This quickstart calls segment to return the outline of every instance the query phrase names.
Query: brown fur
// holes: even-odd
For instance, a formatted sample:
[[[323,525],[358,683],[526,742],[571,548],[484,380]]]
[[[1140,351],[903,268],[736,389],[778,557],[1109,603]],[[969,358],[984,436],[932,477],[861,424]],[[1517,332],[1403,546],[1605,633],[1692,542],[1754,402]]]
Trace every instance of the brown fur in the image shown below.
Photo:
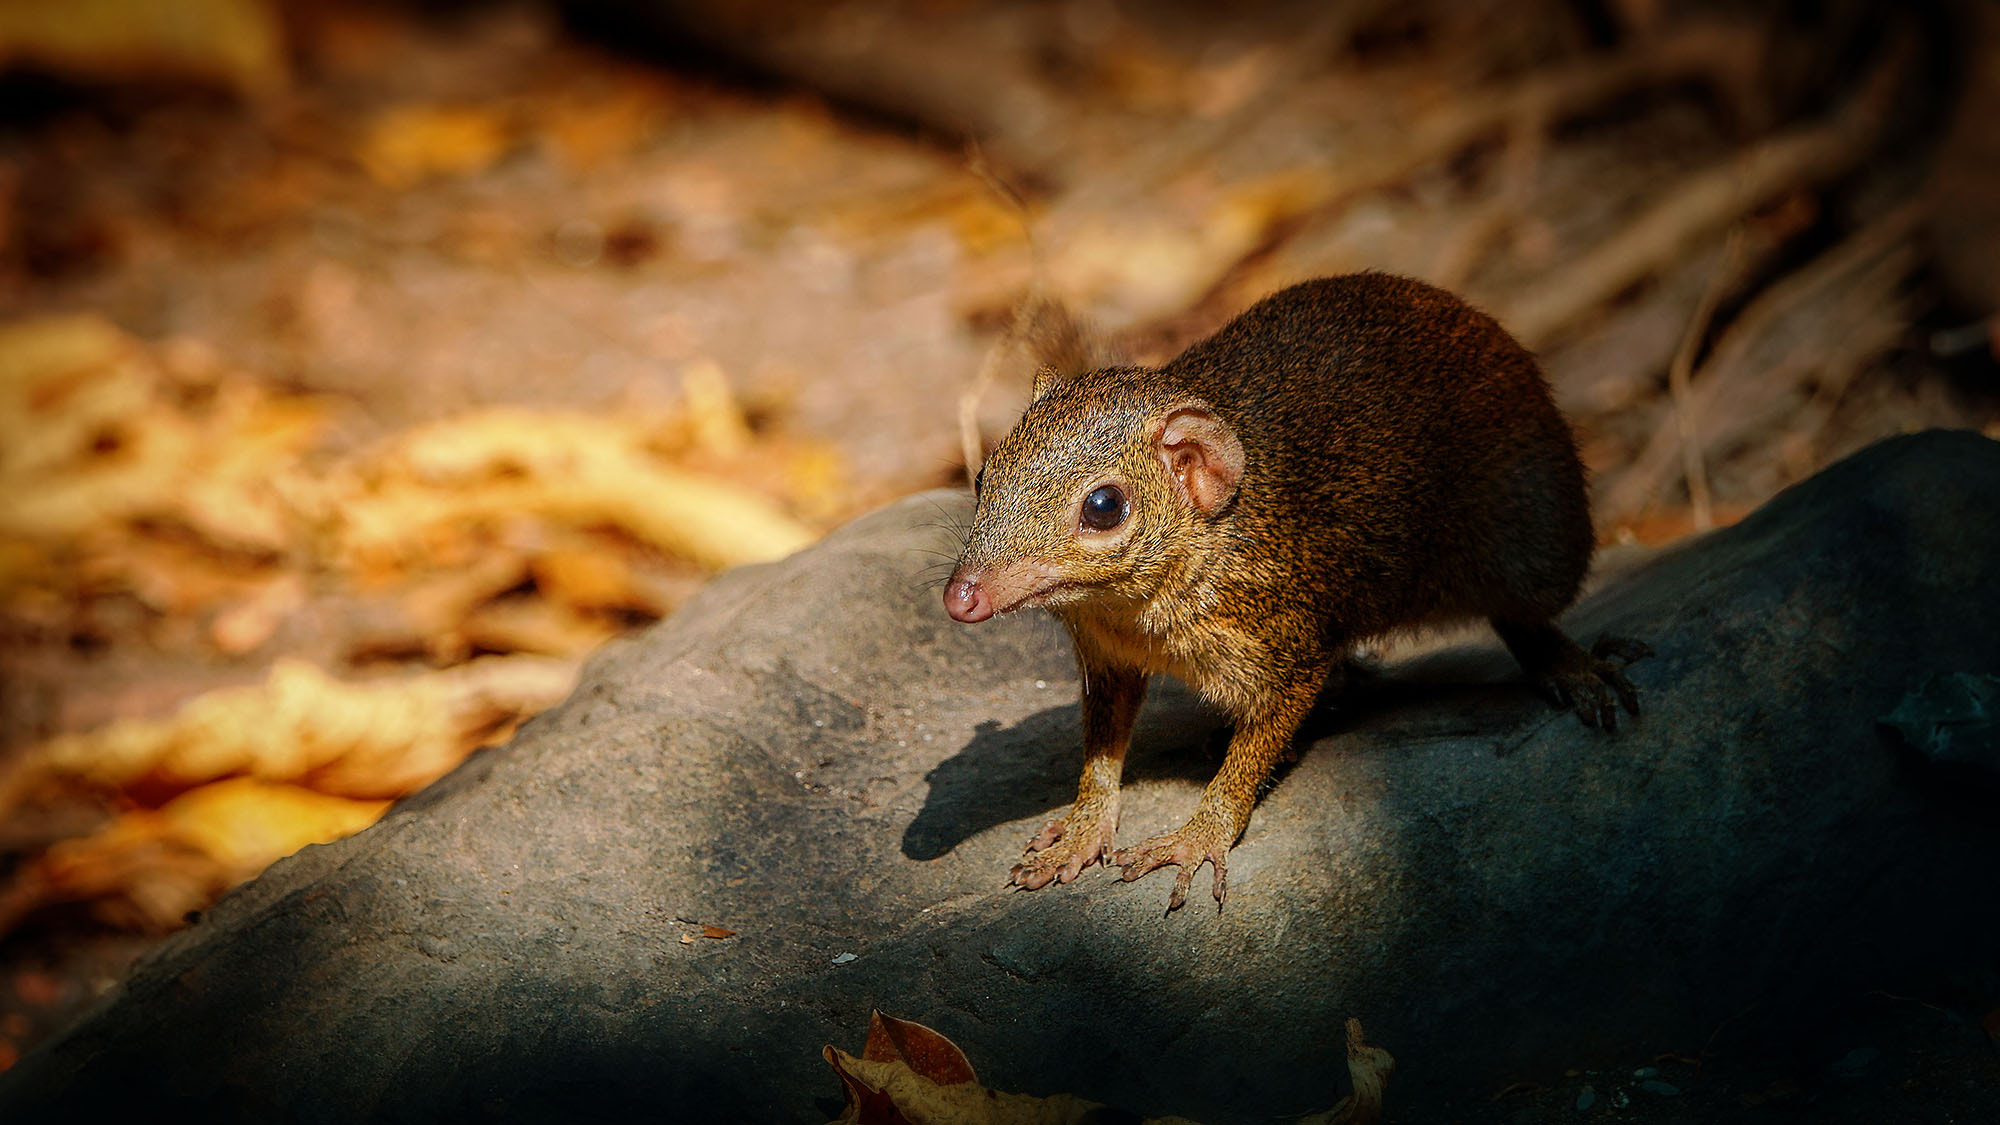
[[[1030,888],[1069,878],[1108,853],[1116,818],[1117,772],[1148,674],[1172,673],[1236,719],[1238,734],[1189,825],[1116,857],[1130,879],[1168,862],[1182,866],[1171,905],[1179,906],[1194,869],[1213,862],[1218,902],[1224,894],[1224,857],[1246,822],[1257,791],[1354,642],[1401,627],[1468,617],[1490,618],[1533,677],[1575,698],[1586,723],[1614,723],[1613,691],[1636,713],[1636,699],[1616,667],[1576,646],[1551,623],[1575,598],[1594,549],[1583,472],[1572,437],[1532,357],[1490,318],[1438,288],[1382,274],[1362,274],[1311,281],[1273,294],[1162,368],[1115,367],[1075,373],[1046,370],[1024,415],[983,467],[972,529],[945,598],[962,620],[1030,605],[1050,609],[1072,633],[1084,679],[1086,770],[1075,809],[1038,836],[1014,879]],[[1128,515],[1117,529],[1099,532],[1078,523],[1083,498],[1108,483],[1124,492]]]

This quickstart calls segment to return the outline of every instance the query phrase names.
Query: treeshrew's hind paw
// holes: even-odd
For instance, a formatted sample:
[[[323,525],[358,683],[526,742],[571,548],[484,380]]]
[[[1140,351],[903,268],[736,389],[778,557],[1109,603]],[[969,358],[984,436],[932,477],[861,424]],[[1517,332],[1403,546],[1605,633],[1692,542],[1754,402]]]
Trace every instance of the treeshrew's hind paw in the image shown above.
[[[1226,895],[1226,857],[1233,840],[1233,833],[1226,833],[1198,816],[1174,832],[1151,838],[1135,847],[1118,851],[1111,861],[1122,868],[1123,881],[1133,881],[1163,866],[1174,865],[1180,868],[1167,908],[1169,913],[1183,906],[1194,875],[1205,862],[1214,870],[1213,895],[1220,909]]]
[[[1559,706],[1571,706],[1584,726],[1616,731],[1619,704],[1634,717],[1641,713],[1637,690],[1622,670],[1630,663],[1651,655],[1651,648],[1638,640],[1605,636],[1599,639],[1588,652],[1575,646],[1550,669],[1542,681],[1542,686]]]
[[[1590,649],[1591,656],[1600,660],[1616,660],[1626,665],[1654,655],[1650,645],[1636,639],[1606,635],[1600,637]]]

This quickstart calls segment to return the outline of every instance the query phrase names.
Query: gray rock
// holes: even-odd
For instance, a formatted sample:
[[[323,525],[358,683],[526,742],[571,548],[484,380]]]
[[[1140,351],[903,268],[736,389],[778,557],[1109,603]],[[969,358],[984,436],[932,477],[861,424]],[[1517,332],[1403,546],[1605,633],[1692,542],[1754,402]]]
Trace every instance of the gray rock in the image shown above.
[[[1880,723],[1894,732],[1908,749],[1938,766],[1964,768],[1963,776],[1970,784],[2000,785],[2000,676],[1978,676],[1954,672],[1936,675],[1906,695]]]
[[[1494,642],[1420,659],[1352,688],[1315,743],[1265,798],[1231,860],[1229,907],[1163,915],[1167,878],[1122,884],[1104,872],[1032,894],[1001,889],[1024,840],[1068,799],[1077,765],[1075,678],[1060,630],[1031,615],[965,628],[948,621],[924,579],[967,511],[964,497],[936,493],[877,512],[787,562],[726,574],[668,622],[596,658],[571,700],[407,802],[366,833],[282,862],[162,947],[80,1025],[0,1077],[0,1119],[23,1122],[134,1114],[301,1120],[823,1120],[839,1099],[819,1046],[858,1048],[872,1007],[931,1024],[964,1046],[987,1084],[1226,1123],[1329,1107],[1346,1089],[1341,1021],[1353,1015],[1400,1060],[1390,1104],[1413,1114],[1500,1081],[1700,1045],[1720,1023],[1810,1021],[1815,1002],[1872,987],[1919,988],[1931,973],[1991,961],[2000,842],[1988,797],[1933,783],[1925,759],[1899,752],[1876,721],[1936,676],[1999,674],[2000,444],[1951,432],[1893,440],[1833,467],[1745,520],[1616,576],[1567,621],[1586,640],[1605,630],[1649,640],[1657,655],[1633,667],[1647,713],[1608,738],[1536,698]],[[1212,770],[1216,721],[1180,691],[1166,690],[1142,716],[1121,837],[1130,840],[1177,824]],[[681,943],[689,923],[723,925],[736,936]]]
[[[1845,1076],[1857,1076],[1879,1057],[1881,1053],[1877,1047],[1857,1047],[1848,1052],[1834,1064],[1834,1070]]]

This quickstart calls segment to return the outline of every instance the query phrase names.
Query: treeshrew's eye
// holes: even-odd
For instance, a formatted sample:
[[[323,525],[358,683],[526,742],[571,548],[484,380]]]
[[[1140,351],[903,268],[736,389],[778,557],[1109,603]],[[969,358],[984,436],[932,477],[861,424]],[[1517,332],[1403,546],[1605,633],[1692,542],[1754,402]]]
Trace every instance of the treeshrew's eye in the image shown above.
[[[1118,527],[1124,521],[1126,514],[1125,497],[1121,489],[1112,485],[1106,485],[1096,489],[1087,495],[1082,504],[1080,519],[1083,525],[1094,530],[1105,531]]]

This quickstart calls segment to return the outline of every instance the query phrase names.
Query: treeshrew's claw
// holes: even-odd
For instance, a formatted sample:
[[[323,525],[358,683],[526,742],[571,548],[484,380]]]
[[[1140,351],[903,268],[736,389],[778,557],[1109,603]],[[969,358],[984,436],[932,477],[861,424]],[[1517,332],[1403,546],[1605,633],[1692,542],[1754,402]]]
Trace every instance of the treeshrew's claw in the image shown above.
[[[1629,664],[1654,655],[1650,646],[1636,639],[1615,637],[1607,635],[1599,638],[1590,650],[1592,656],[1602,660],[1616,659],[1624,663]]]
[[[1619,706],[1635,717],[1641,713],[1637,690],[1623,671],[1624,665],[1651,655],[1651,648],[1640,641],[1606,636],[1599,639],[1587,653],[1572,647],[1573,659],[1565,660],[1549,671],[1541,686],[1552,697],[1570,704],[1581,722],[1587,727],[1611,732],[1617,730]]]
[[[1052,882],[1065,883],[1076,880],[1083,870],[1111,856],[1115,822],[1099,816],[1093,824],[1082,824],[1077,832],[1069,831],[1069,817],[1051,821],[1031,840],[1021,861],[1011,869],[1009,884],[1027,890],[1036,890]]]
[[[1183,907],[1194,875],[1205,862],[1214,870],[1213,892],[1219,910],[1226,896],[1226,856],[1233,839],[1221,839],[1222,833],[1191,821],[1175,832],[1151,838],[1134,848],[1120,850],[1111,860],[1121,868],[1122,881],[1134,881],[1163,866],[1174,865],[1180,868],[1166,908],[1169,913]]]
[[[1059,818],[1048,822],[1028,844],[1026,850],[1031,853],[1045,850],[1063,837],[1066,828],[1067,818]]]

